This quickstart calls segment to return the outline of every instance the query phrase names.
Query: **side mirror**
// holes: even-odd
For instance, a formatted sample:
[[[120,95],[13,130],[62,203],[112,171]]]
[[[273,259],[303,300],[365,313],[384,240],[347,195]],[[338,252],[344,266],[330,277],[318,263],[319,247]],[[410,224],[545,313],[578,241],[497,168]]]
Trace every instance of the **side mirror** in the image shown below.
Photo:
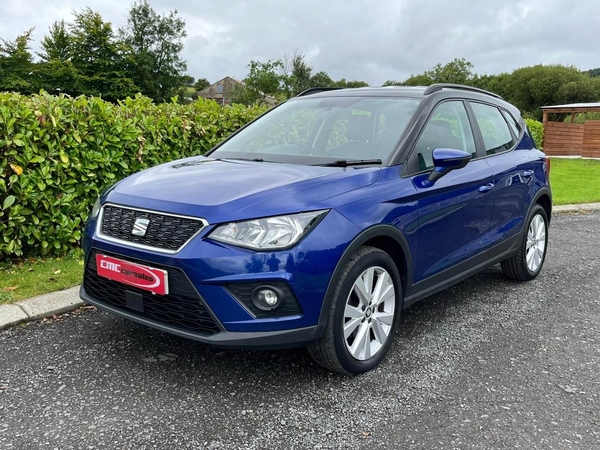
[[[427,179],[432,183],[433,183],[451,171],[465,167],[472,158],[472,154],[461,150],[444,148],[435,148],[432,154],[434,168]]]

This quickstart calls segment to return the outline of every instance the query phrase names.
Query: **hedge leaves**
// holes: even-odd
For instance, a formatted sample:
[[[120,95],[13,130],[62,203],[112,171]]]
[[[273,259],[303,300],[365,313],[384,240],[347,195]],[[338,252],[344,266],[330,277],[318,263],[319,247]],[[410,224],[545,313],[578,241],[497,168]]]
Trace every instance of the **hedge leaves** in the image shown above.
[[[203,100],[187,105],[172,103],[155,104],[148,98],[141,96],[127,99],[116,105],[94,97],[52,96],[43,92],[38,95],[26,96],[10,93],[0,93],[0,215],[0,257],[29,254],[64,253],[79,243],[84,223],[98,195],[104,187],[135,172],[167,161],[204,153],[230,134],[263,112],[264,108],[237,105],[222,107],[211,101]]]

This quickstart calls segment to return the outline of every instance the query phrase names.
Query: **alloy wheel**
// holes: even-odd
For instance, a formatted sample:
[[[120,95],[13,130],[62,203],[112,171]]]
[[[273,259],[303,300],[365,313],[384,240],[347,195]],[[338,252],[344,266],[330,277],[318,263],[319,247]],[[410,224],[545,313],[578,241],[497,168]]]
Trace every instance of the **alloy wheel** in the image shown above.
[[[543,261],[546,247],[546,230],[544,218],[538,213],[531,221],[529,226],[527,238],[526,251],[526,261],[528,269],[532,272],[536,272],[539,268]]]
[[[351,356],[362,361],[370,359],[382,349],[389,338],[393,323],[396,304],[396,293],[392,278],[388,272],[381,267],[375,266],[367,269],[357,278],[346,301],[343,327],[345,345]]]

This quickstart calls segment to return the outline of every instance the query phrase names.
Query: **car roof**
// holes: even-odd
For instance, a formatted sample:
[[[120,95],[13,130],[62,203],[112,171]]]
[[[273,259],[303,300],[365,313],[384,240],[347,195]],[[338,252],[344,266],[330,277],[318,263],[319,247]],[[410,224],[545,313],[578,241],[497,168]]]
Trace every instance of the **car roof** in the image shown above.
[[[301,93],[298,97],[310,96],[311,98],[320,97],[337,97],[360,96],[373,96],[384,97],[388,96],[407,97],[423,97],[426,87],[419,86],[415,87],[399,86],[388,86],[384,87],[372,87],[329,89],[318,90],[321,88],[310,89]]]
[[[396,86],[374,87],[348,88],[318,88],[308,89],[300,94],[295,98],[319,98],[342,97],[401,97],[429,99],[433,102],[437,103],[442,100],[449,99],[463,99],[479,101],[494,104],[510,111],[512,115],[519,119],[520,111],[514,106],[504,100],[496,94],[469,86],[450,84],[435,84],[430,86]]]

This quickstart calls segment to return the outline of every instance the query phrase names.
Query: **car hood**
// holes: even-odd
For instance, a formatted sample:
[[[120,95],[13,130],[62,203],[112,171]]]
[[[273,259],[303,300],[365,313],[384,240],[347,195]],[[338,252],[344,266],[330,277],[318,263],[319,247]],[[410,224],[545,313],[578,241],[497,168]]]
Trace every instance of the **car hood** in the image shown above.
[[[317,204],[328,198],[370,185],[376,181],[381,171],[379,167],[346,168],[294,165],[248,161],[218,160],[202,157],[195,157],[156,166],[126,178],[113,187],[102,200],[134,207],[202,217],[210,223],[215,223],[299,212],[315,208]]]

